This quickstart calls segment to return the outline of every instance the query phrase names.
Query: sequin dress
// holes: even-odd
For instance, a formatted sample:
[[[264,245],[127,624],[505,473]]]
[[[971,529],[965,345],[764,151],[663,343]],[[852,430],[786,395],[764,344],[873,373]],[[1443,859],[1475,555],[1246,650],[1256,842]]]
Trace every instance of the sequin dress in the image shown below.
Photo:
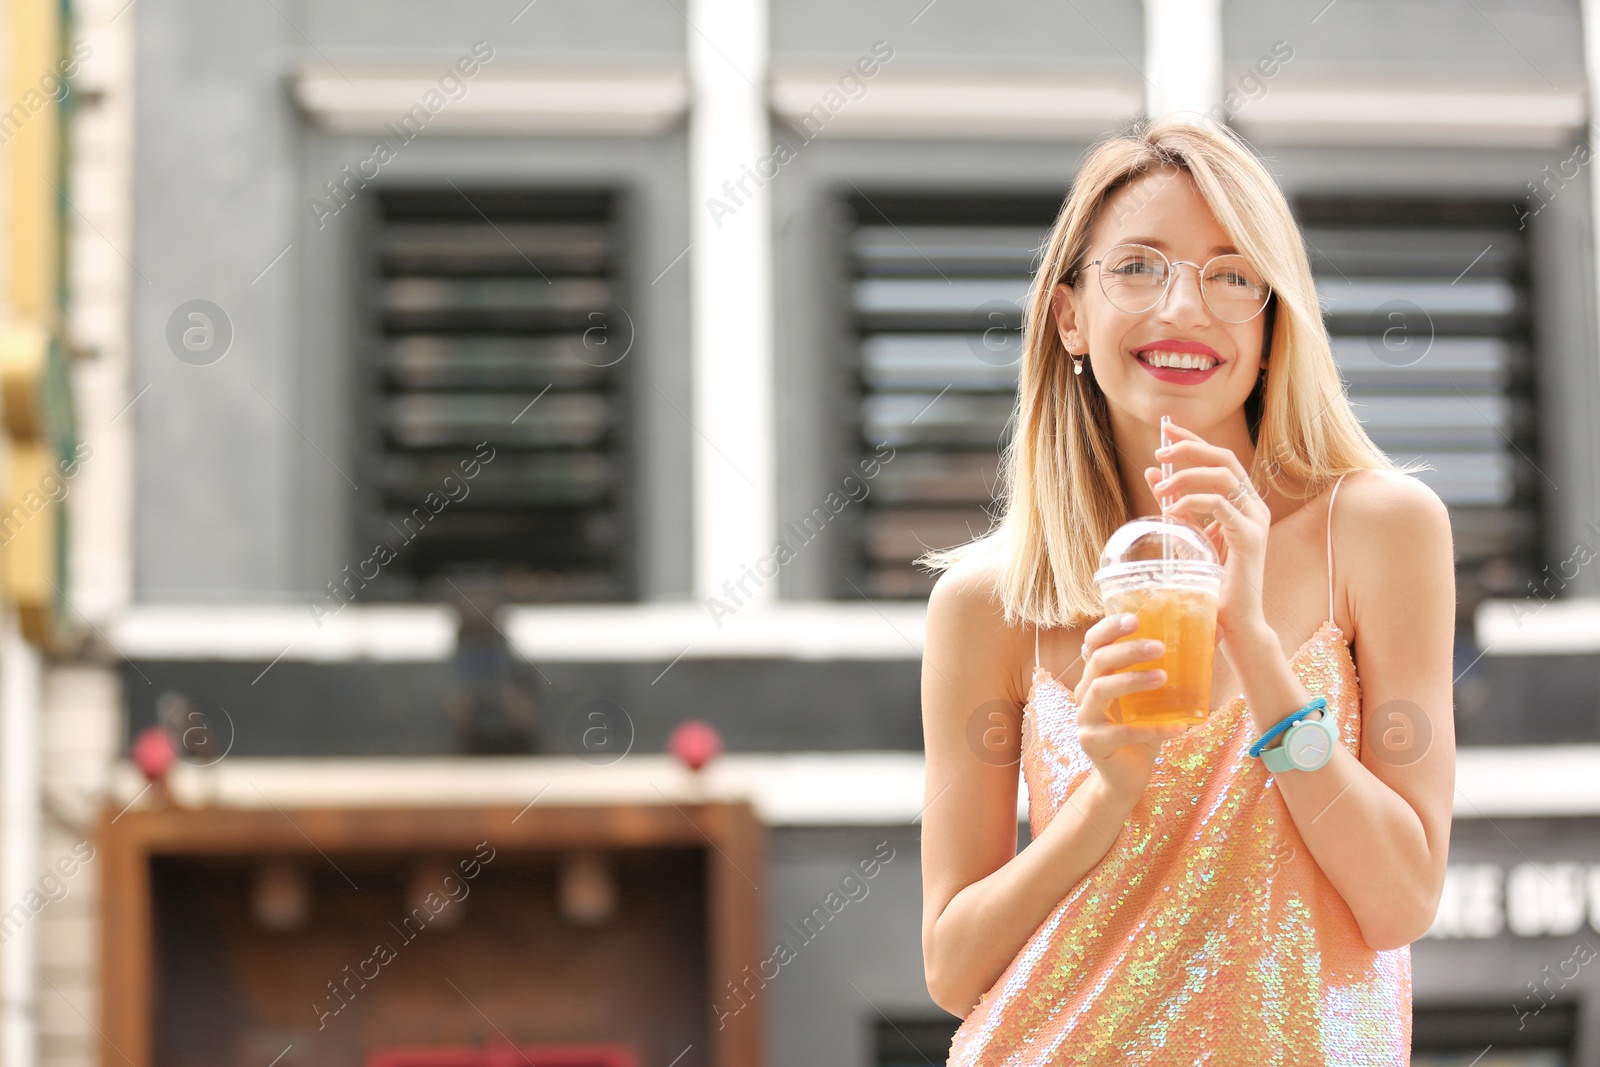
[[[1266,768],[1246,751],[1257,734],[1242,694],[1162,748],[1147,788],[1104,859],[1068,892],[963,1022],[952,1042],[949,1067],[1044,1067],[1048,1065],[1264,1065],[1378,1067],[1409,1063],[1412,1002],[1410,948],[1379,952],[1367,946],[1347,905],[1313,860]],[[1068,689],[1036,662],[1020,740],[1032,835],[1040,834],[1093,768],[1077,740],[1077,708]],[[1348,643],[1333,619],[1331,511],[1338,484],[1329,500],[1329,619],[1292,657],[1291,666],[1311,695],[1326,696],[1346,748],[1360,755],[1360,689]]]

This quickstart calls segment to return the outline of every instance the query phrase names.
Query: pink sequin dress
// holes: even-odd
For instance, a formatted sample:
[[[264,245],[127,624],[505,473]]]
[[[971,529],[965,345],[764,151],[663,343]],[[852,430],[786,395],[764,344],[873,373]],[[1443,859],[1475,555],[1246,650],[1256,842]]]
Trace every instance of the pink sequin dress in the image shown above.
[[[1376,952],[1366,944],[1348,907],[1311,856],[1266,768],[1247,752],[1257,733],[1242,694],[1181,737],[1165,743],[1143,796],[1106,855],[1049,914],[955,1033],[948,1067],[1040,1067],[1060,1065],[1251,1065],[1382,1067],[1409,1062],[1412,1002],[1410,948]],[[1077,708],[1068,689],[1037,664],[1020,737],[1031,833],[1038,836],[1093,768],[1077,740]],[[1329,505],[1329,618],[1292,657],[1292,668],[1311,694],[1326,697],[1346,748],[1360,755],[1360,689],[1348,643],[1333,619],[1331,513],[1336,484]]]

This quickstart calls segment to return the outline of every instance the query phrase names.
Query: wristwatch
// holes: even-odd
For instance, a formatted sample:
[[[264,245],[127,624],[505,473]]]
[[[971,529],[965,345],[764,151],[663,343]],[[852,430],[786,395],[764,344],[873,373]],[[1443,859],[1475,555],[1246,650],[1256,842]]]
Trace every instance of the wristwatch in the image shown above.
[[[1281,743],[1262,752],[1262,760],[1267,770],[1277,773],[1291,770],[1314,771],[1326,765],[1331,759],[1334,748],[1339,742],[1337,728],[1328,716],[1328,709],[1322,708],[1291,724],[1283,735]]]

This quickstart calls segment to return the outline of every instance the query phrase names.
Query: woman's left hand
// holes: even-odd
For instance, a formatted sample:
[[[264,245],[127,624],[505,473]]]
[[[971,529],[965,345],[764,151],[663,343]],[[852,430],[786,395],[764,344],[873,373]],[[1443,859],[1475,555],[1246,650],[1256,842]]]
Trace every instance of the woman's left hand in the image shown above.
[[[1270,509],[1251,485],[1248,474],[1232,450],[1209,444],[1192,432],[1169,421],[1167,428],[1171,446],[1156,452],[1157,459],[1173,464],[1172,477],[1162,485],[1160,467],[1146,468],[1145,475],[1158,500],[1167,499],[1169,516],[1182,518],[1203,529],[1222,561],[1224,572],[1217,618],[1217,642],[1265,623],[1263,592],[1267,535],[1271,520]],[[1251,487],[1245,495],[1238,494],[1241,484]]]

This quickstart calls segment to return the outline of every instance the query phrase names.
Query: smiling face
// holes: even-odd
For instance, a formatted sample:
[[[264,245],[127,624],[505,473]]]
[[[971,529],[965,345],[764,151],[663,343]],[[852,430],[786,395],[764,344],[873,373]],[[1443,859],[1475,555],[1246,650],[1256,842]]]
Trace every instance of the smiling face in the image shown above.
[[[1106,262],[1086,267],[1118,245],[1137,242],[1160,250],[1170,260],[1204,265],[1214,257],[1237,252],[1187,172],[1168,169],[1140,177],[1108,197],[1096,221],[1075,287],[1058,283],[1052,297],[1057,326],[1069,353],[1089,352],[1085,362],[1111,408],[1113,429],[1119,438],[1144,436],[1139,430],[1158,427],[1163,414],[1205,436],[1210,428],[1244,426],[1243,404],[1256,385],[1260,371],[1265,314],[1235,324],[1219,317],[1203,298],[1198,269],[1178,265],[1165,296],[1147,311],[1132,314],[1111,303],[1102,286],[1102,272],[1115,269],[1122,278],[1145,268]]]

